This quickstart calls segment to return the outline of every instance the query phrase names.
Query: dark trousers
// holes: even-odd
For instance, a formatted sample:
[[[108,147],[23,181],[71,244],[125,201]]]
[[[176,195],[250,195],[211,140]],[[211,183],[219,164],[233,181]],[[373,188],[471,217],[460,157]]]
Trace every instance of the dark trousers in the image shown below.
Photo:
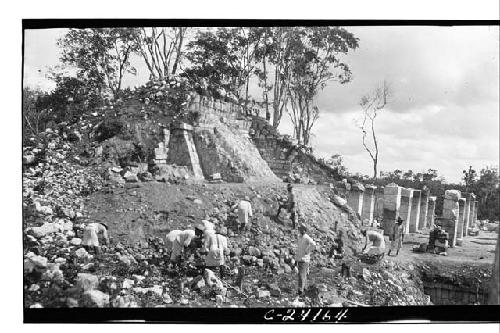
[[[299,294],[302,294],[307,284],[307,275],[309,266],[309,262],[298,262],[298,288]]]

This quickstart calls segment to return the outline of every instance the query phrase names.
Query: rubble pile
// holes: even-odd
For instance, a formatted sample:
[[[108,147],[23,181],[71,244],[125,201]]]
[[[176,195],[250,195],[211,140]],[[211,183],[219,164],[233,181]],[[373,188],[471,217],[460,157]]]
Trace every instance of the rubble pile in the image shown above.
[[[49,129],[23,147],[24,307],[167,307],[171,306],[208,307],[300,306],[317,305],[344,306],[428,304],[418,279],[404,268],[387,261],[373,265],[362,264],[356,257],[361,243],[358,227],[359,222],[342,202],[330,202],[328,195],[311,186],[297,185],[294,189],[300,216],[310,228],[309,233],[319,246],[312,257],[309,280],[311,284],[304,298],[297,299],[297,264],[294,259],[298,232],[292,229],[288,214],[283,211],[276,217],[278,203],[286,201],[286,186],[282,184],[190,184],[178,185],[155,181],[149,177],[146,164],[138,163],[119,168],[111,162],[100,163],[106,172],[97,169],[91,158],[103,157],[83,153],[78,135],[70,136]],[[218,232],[228,237],[229,255],[225,268],[226,276],[222,280],[212,271],[199,271],[193,258],[188,258],[179,269],[169,265],[163,239],[168,230],[192,228],[194,223],[205,218],[214,223]],[[77,227],[81,219],[106,222],[110,228],[110,245],[102,246],[100,253],[89,253],[82,245],[81,232]],[[245,196],[249,197],[254,211],[251,229],[245,233],[237,231],[234,204]],[[346,254],[344,259],[329,258],[329,251],[340,230],[344,231]],[[342,264],[350,266],[350,277],[340,274]]]

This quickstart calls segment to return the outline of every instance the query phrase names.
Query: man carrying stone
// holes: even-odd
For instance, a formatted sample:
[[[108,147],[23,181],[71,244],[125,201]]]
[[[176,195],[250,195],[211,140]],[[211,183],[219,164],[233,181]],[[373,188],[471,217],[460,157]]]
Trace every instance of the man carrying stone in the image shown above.
[[[246,231],[250,229],[249,217],[253,217],[252,207],[248,196],[244,196],[246,197],[238,203],[235,207],[236,209],[237,207],[238,219],[238,234],[240,230],[240,226]]]
[[[315,249],[316,245],[314,241],[307,233],[307,228],[302,222],[298,228],[300,234],[298,240],[296,256],[296,260],[298,268],[298,294],[302,295],[306,287],[307,281],[307,276],[309,271],[310,257],[311,252]]]
[[[295,196],[293,192],[293,186],[289,183],[287,187],[288,193],[288,198],[287,202],[283,204],[279,204],[278,210],[276,215],[276,219],[278,218],[282,208],[284,208],[291,214],[290,217],[292,221],[292,228],[295,229],[296,225],[296,207]]]
[[[391,247],[388,253],[388,255],[390,255],[392,250],[396,250],[396,257],[399,253],[399,251],[402,246],[403,236],[404,238],[403,230],[404,232],[403,225],[403,221],[401,217],[400,218],[399,216],[397,221],[393,226],[391,230],[390,241],[391,239]]]
[[[365,238],[365,245],[362,251],[365,254],[383,257],[385,249],[385,243],[384,236],[380,233],[374,230],[368,230],[368,231],[364,229],[360,231]]]
[[[109,242],[108,234],[107,232],[108,228],[106,224],[102,223],[96,223],[90,223],[86,224],[83,230],[83,237],[82,244],[84,248],[88,251],[93,250],[97,254],[99,254],[100,250],[99,240],[98,235],[101,234],[103,239],[103,242],[106,246]]]

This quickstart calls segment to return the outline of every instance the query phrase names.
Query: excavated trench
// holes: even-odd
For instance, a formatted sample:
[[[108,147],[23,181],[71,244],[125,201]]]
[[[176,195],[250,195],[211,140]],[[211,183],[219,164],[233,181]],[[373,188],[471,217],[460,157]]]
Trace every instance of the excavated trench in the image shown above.
[[[488,291],[478,287],[476,289],[472,288],[467,289],[458,287],[452,284],[437,282],[424,282],[424,293],[430,296],[432,303],[436,305],[460,305],[487,304],[488,295]]]
[[[478,305],[487,304],[489,290],[488,289],[489,276],[478,270],[474,275],[469,273],[459,276],[459,272],[446,273],[444,272],[431,272],[423,268],[421,277],[423,284],[425,294],[429,296],[433,304],[438,305]]]

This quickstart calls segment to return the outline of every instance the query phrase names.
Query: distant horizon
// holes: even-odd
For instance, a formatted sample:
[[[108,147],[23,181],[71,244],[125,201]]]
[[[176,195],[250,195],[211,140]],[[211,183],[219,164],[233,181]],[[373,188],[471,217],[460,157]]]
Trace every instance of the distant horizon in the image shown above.
[[[371,160],[361,144],[361,133],[353,121],[362,114],[358,103],[360,97],[371,90],[384,79],[390,82],[394,91],[394,97],[376,120],[376,128],[380,145],[379,171],[390,172],[400,168],[403,172],[411,169],[415,173],[434,169],[449,183],[462,184],[462,171],[471,165],[478,173],[487,166],[499,167],[499,26],[469,26],[447,27],[411,26],[391,26],[361,27],[345,27],[359,39],[360,48],[342,58],[349,64],[353,73],[353,81],[342,86],[332,81],[318,96],[315,101],[320,110],[320,117],[312,132],[312,146],[316,156],[324,158],[337,154],[342,155],[348,171],[372,176]],[[65,29],[43,29],[39,30],[25,30],[24,86],[49,90],[53,84],[45,77],[48,67],[59,65],[59,51],[55,41],[64,35]],[[132,63],[137,68],[138,76],[126,75],[122,86],[131,87],[144,84],[150,75],[139,56],[134,56]],[[291,123],[285,112],[278,130],[283,134],[293,134]]]

